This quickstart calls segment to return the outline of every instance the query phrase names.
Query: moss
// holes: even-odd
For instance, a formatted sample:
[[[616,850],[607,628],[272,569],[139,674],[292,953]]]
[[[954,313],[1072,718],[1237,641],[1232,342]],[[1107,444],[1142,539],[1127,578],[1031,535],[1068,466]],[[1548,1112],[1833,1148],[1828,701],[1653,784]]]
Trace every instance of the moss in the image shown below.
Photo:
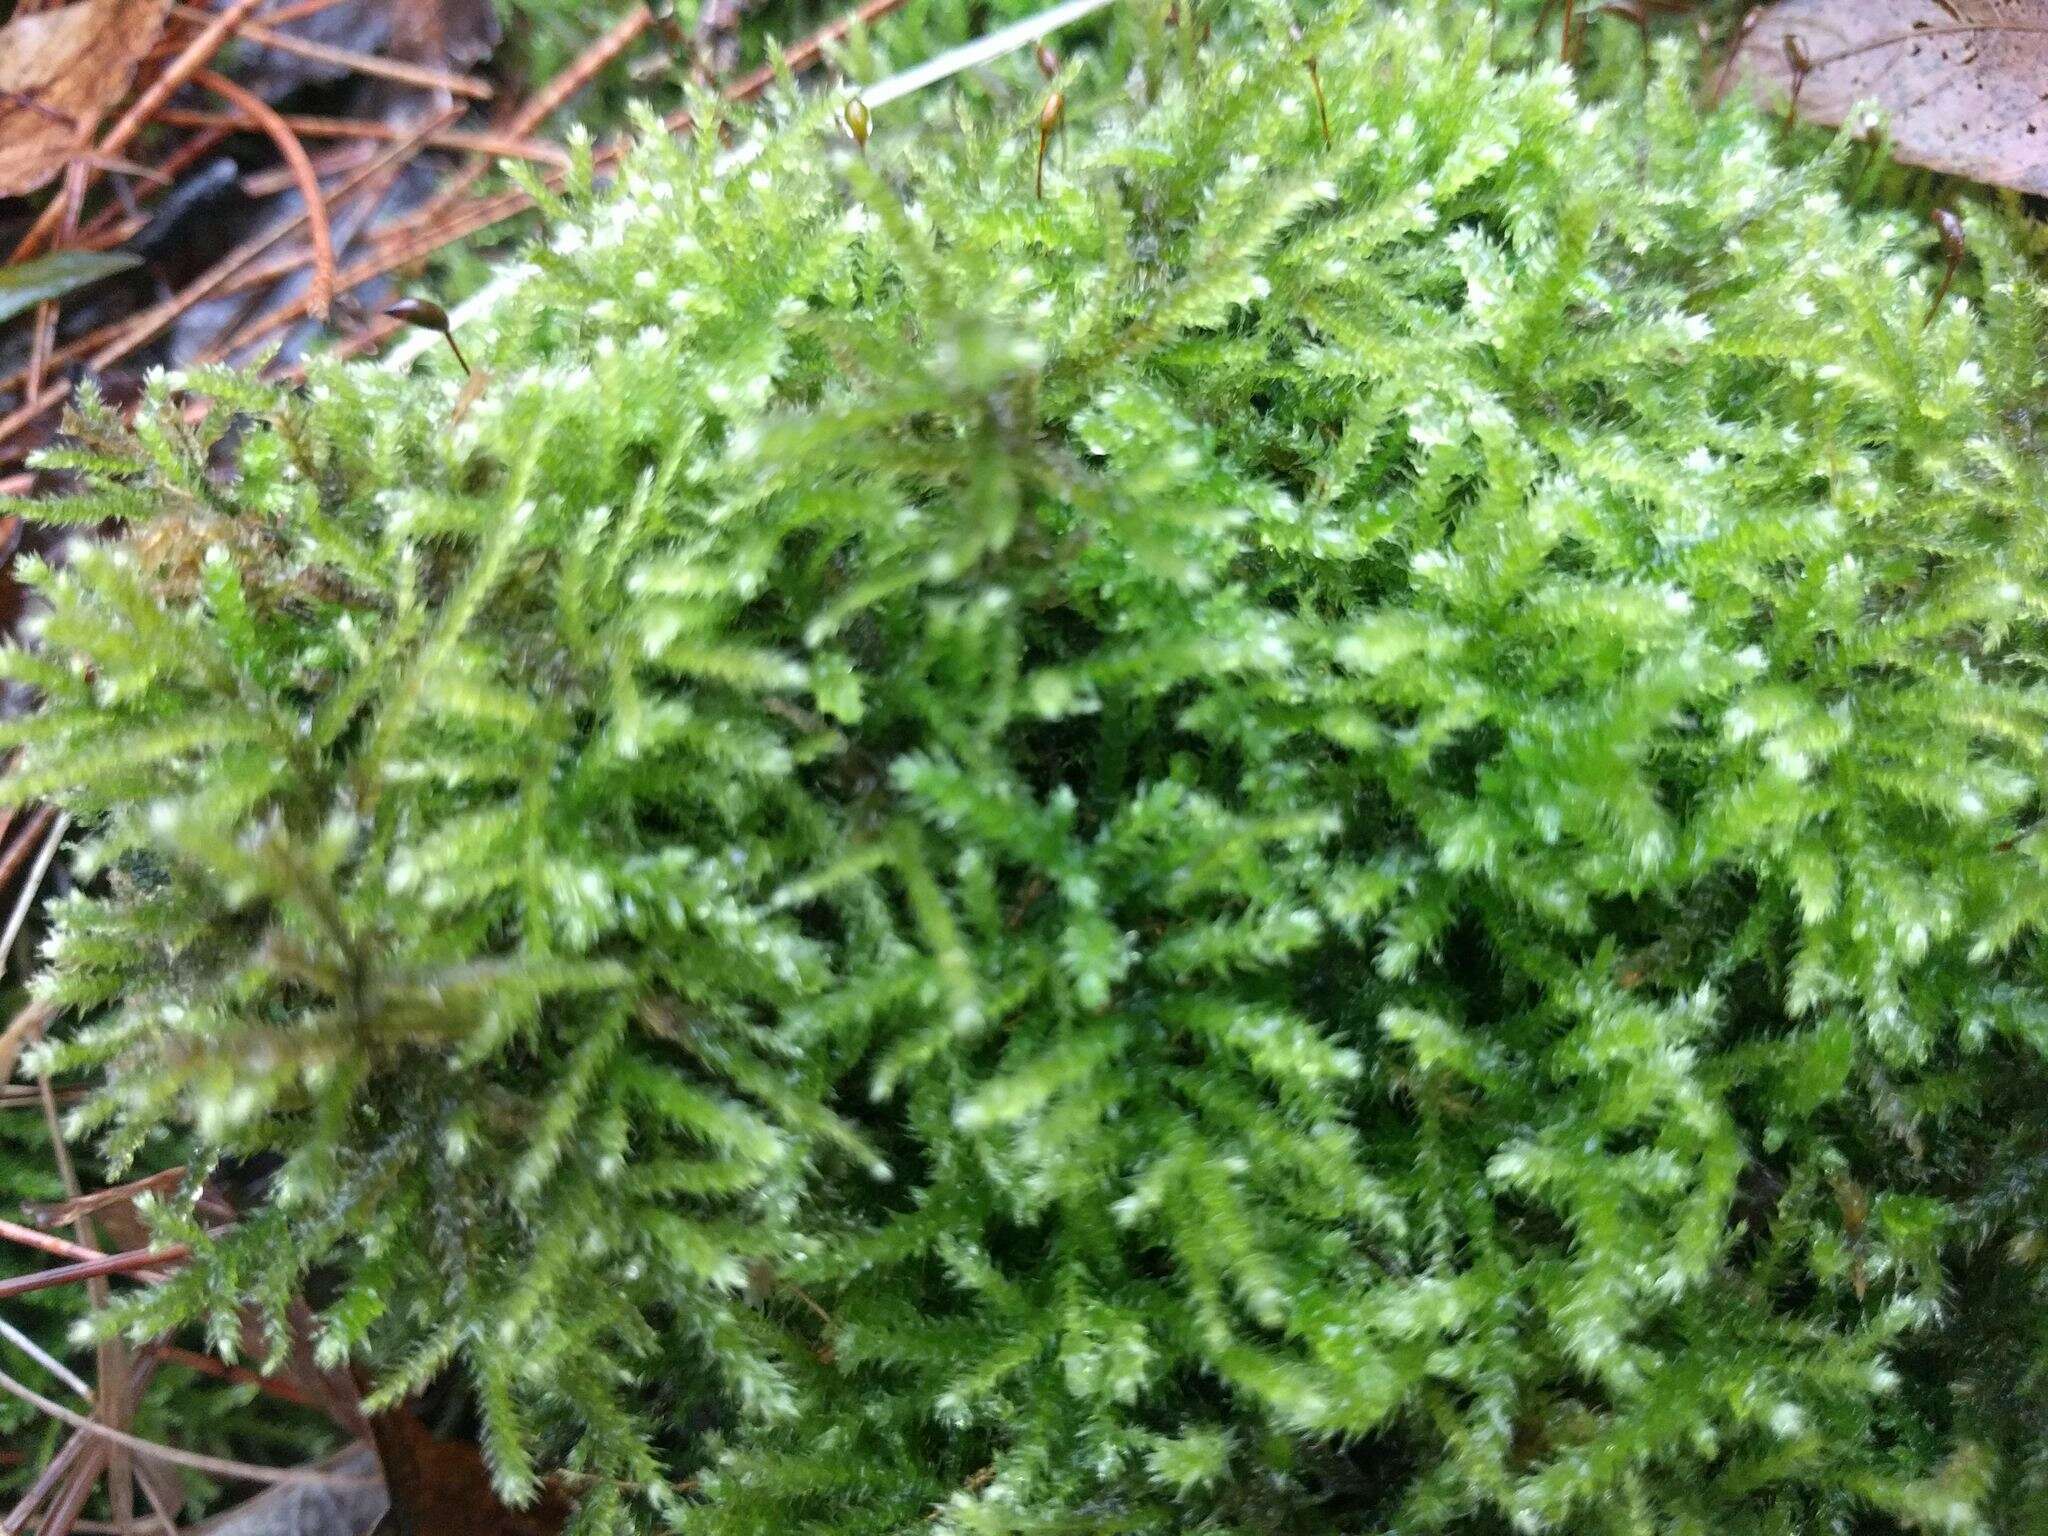
[[[92,886],[63,906],[42,987],[72,1010],[52,1063],[108,1076],[88,1120],[118,1153],[175,1131],[227,1155],[282,1154],[268,1204],[227,1239],[163,1215],[200,1259],[126,1314],[138,1331],[333,1277],[324,1338],[403,1395],[448,1368],[470,1383],[497,1478],[516,1497],[562,1469],[591,1520],[712,1532],[1071,1531],[1972,1529],[1996,1476],[1997,1413],[1970,1409],[1931,1344],[1997,1169],[1987,1108],[2040,1071],[2042,465],[2030,437],[2041,295],[1996,217],[1973,215],[1970,293],[1939,307],[1919,221],[1844,201],[1837,152],[1787,164],[1772,123],[1692,107],[1681,53],[1626,104],[1587,105],[1560,69],[1496,71],[1465,7],[1325,11],[1302,43],[1256,6],[1195,37],[1133,9],[1073,72],[1042,199],[1031,192],[1042,86],[1023,59],[955,103],[881,109],[864,157],[819,102],[646,148],[609,192],[575,195],[495,308],[464,323],[481,391],[434,349],[413,370],[325,367],[295,394],[217,374],[159,385],[215,397],[208,425],[83,423],[77,518],[132,517],[137,533],[36,578],[50,605],[39,648],[7,659],[49,702],[20,726],[12,794],[54,796],[88,828]],[[244,422],[231,481],[203,467],[230,418]],[[1330,108],[1325,145],[1303,59],[1313,52]]]

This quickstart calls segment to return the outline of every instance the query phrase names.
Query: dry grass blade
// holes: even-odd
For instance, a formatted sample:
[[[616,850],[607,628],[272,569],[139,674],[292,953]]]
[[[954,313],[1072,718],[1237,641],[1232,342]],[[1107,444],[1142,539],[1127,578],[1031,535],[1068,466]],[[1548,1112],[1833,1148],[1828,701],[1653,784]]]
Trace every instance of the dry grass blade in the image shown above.
[[[32,1338],[4,1319],[0,1319],[0,1339],[11,1344],[90,1404],[95,1400],[91,1387],[59,1360],[45,1350]]]
[[[1107,7],[1113,0],[1067,0],[1062,4],[971,41],[862,91],[861,99],[873,110],[1020,48]]]

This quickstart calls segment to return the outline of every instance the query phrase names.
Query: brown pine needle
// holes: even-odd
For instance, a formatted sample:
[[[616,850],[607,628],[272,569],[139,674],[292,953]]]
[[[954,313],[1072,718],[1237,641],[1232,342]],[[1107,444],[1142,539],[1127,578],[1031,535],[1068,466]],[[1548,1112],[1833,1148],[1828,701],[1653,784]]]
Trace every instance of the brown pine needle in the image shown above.
[[[385,79],[398,83],[483,101],[491,100],[495,93],[488,83],[475,77],[384,58],[316,42],[275,28],[251,19],[240,26],[239,35],[264,47],[357,74]],[[174,11],[180,20],[195,22],[211,19],[212,13],[191,6],[179,4]]]
[[[45,1397],[0,1370],[0,1389],[48,1416],[66,1424],[88,1436],[118,1446],[155,1461],[188,1468],[228,1480],[262,1483],[287,1483],[350,1488],[369,1486],[368,1479],[304,1467],[274,1468],[214,1457],[166,1446],[99,1423]]]
[[[0,1317],[0,1338],[24,1354],[90,1404],[95,1400],[91,1387],[65,1364],[42,1348],[34,1339]]]
[[[37,1509],[90,1448],[90,1438],[82,1431],[73,1434],[49,1461],[24,1495],[0,1522],[0,1532],[8,1536],[23,1529]]]
[[[161,1249],[135,1250],[103,1255],[96,1259],[44,1269],[0,1281],[0,1301],[62,1286],[147,1270],[154,1271],[163,1265],[179,1262],[191,1255],[187,1245],[173,1244]]]
[[[307,312],[316,320],[325,321],[335,292],[336,263],[326,206],[317,175],[305,148],[279,113],[252,92],[211,69],[196,71],[195,81],[257,122],[274,143],[292,172],[302,197],[314,254],[314,271],[307,299]]]
[[[0,887],[4,887],[22,865],[40,845],[45,833],[56,817],[56,808],[46,805],[39,808],[31,817],[17,838],[0,855]]]
[[[299,270],[303,258],[251,266],[261,257],[307,221],[309,209],[301,213],[230,252],[176,294],[139,315],[125,319],[74,344],[82,350],[93,350],[90,367],[100,371],[152,340],[195,304],[217,292],[232,294]],[[338,205],[393,164],[405,160],[442,125],[453,119],[460,109],[451,107],[393,145],[335,188],[330,201]]]
[[[337,278],[337,290],[344,292],[423,259],[461,239],[529,211],[534,204],[528,192],[518,188],[484,197],[450,202],[438,197],[418,214],[384,232],[369,255],[345,268]],[[871,23],[902,7],[908,0],[867,0],[853,12],[819,29],[784,54],[791,71],[806,69],[823,57],[825,50],[857,26]],[[254,321],[233,336],[206,351],[204,360],[218,360],[264,339],[304,315],[303,305],[294,304]],[[730,101],[752,100],[773,84],[777,73],[766,65],[730,85],[723,95]],[[598,151],[594,162],[600,170],[610,169],[625,157],[627,143],[615,142]],[[664,126],[675,133],[686,132],[695,121],[686,109],[665,117]],[[566,178],[558,171],[547,178],[548,185],[559,188]],[[0,442],[5,440],[9,424],[0,422]]]
[[[0,1238],[58,1257],[79,1262],[95,1260],[106,1256],[101,1250],[31,1227],[0,1218]]]
[[[559,146],[539,140],[514,136],[503,131],[436,129],[422,140],[426,145],[498,158],[523,160],[554,166],[566,166],[569,156]],[[283,115],[285,123],[302,139],[355,139],[367,141],[399,142],[413,139],[414,129],[374,120],[290,113]],[[181,108],[165,108],[158,120],[168,126],[219,129],[228,132],[259,130],[256,123],[238,115]]]
[[[594,77],[633,45],[654,22],[654,14],[644,3],[635,6],[613,26],[587,47],[565,68],[519,108],[502,130],[515,141],[527,138]],[[448,200],[466,191],[487,169],[481,162],[463,171],[440,193],[441,200]]]
[[[108,1472],[108,1454],[105,1444],[94,1444],[86,1449],[72,1473],[53,1498],[39,1531],[39,1536],[68,1536],[103,1475]]]

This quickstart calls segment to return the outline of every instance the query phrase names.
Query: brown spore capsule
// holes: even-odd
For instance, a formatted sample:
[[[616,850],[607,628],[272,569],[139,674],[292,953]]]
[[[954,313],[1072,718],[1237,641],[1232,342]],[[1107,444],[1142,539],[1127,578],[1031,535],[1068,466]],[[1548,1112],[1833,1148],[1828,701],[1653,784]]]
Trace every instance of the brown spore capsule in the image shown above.
[[[1786,123],[1788,129],[1796,120],[1799,102],[1808,76],[1813,67],[1812,57],[1800,35],[1787,33],[1783,40],[1783,48],[1788,67],[1791,73],[1791,92],[1787,110]]]
[[[1039,114],[1038,127],[1038,148],[1035,177],[1035,196],[1043,198],[1043,172],[1051,139],[1060,126],[1064,115],[1065,99],[1062,92],[1054,90],[1047,97]]]
[[[473,372],[453,334],[452,324],[445,309],[433,301],[416,298],[405,298],[395,302],[383,311],[387,316],[403,324],[441,334],[467,376]]]
[[[1949,294],[1956,273],[1967,252],[1966,236],[1962,221],[1952,210],[1935,207],[1930,214],[1930,220],[1937,232],[1945,257],[1943,277],[1923,322],[1923,327],[1932,320]]]

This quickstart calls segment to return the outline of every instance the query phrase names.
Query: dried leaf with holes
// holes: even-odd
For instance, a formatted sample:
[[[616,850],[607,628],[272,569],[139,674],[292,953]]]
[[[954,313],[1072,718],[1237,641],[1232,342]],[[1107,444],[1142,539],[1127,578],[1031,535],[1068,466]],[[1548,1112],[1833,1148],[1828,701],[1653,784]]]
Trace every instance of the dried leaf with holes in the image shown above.
[[[156,42],[170,9],[169,0],[81,0],[66,7],[18,16],[0,28],[0,197],[24,194],[45,184],[59,173],[76,150],[87,146],[98,121],[125,95],[138,64]]]
[[[1808,121],[1838,127],[1865,102],[1887,113],[1896,156],[1904,163],[2027,192],[2048,192],[2048,0],[1782,0],[1765,14],[1744,42],[1738,65],[1751,88],[1771,104],[1784,104],[1793,92],[1792,38],[1797,38],[1810,63],[1798,92],[1797,115]]]

